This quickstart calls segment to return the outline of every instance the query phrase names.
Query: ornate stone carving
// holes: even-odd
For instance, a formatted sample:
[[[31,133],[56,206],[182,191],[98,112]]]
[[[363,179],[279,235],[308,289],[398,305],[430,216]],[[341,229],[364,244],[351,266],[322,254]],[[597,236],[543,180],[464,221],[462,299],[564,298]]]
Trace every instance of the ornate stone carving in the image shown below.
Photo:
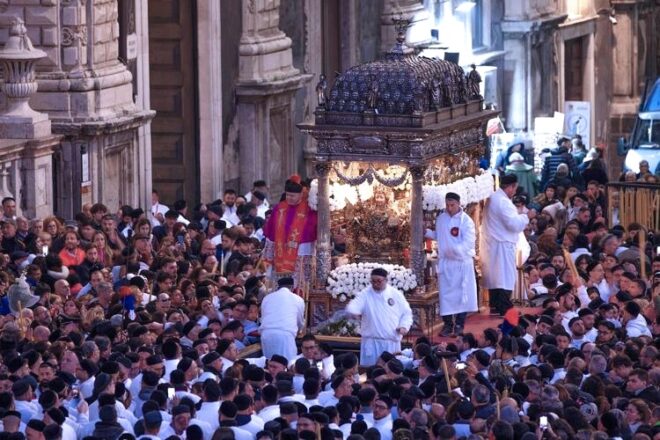
[[[46,136],[51,134],[51,126],[47,115],[34,111],[29,104],[29,99],[37,90],[37,83],[35,79],[35,66],[37,61],[47,56],[45,52],[34,48],[28,34],[23,19],[16,17],[12,21],[7,42],[0,52],[0,61],[3,67],[4,77],[2,89],[6,96],[6,110],[0,117],[0,125],[4,126],[2,137],[11,138],[34,138]]]

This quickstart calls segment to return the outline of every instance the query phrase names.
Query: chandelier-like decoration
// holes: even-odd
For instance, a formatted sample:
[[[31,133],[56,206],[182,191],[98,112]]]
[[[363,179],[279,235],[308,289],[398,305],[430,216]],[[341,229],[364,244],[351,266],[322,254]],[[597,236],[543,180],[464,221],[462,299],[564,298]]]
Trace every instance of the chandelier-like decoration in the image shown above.
[[[409,170],[403,166],[403,172],[399,175],[387,175],[396,171],[392,170],[384,174],[386,175],[381,175],[371,162],[365,171],[355,177],[349,176],[340,171],[336,165],[333,165],[333,169],[339,180],[350,185],[355,186],[363,184],[365,182],[372,184],[374,180],[378,181],[381,184],[390,188],[397,187],[405,183],[409,176]]]

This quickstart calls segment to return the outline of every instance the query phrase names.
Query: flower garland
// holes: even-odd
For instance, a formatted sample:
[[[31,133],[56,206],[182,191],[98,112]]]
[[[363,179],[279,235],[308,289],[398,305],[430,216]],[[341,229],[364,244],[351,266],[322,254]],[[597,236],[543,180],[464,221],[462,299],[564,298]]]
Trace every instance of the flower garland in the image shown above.
[[[426,211],[435,211],[445,209],[445,195],[449,192],[453,192],[459,195],[461,199],[461,205],[465,206],[472,203],[476,203],[488,198],[494,191],[494,185],[493,176],[486,172],[476,176],[464,178],[448,184],[435,186],[427,185],[423,186],[423,209]]]
[[[423,210],[428,211],[435,211],[444,209],[446,192],[453,192],[459,194],[463,206],[487,199],[494,191],[494,183],[493,176],[486,171],[474,177],[467,177],[448,184],[423,186]],[[372,198],[374,194],[374,188],[365,177],[359,185],[353,185],[346,183],[330,183],[329,188],[329,197],[330,211],[342,210],[349,203],[354,205],[359,201],[366,201]],[[318,180],[314,179],[311,183],[308,198],[308,203],[312,209],[317,210],[318,206]],[[407,171],[404,180],[394,189],[411,189]],[[380,176],[377,180],[381,182],[380,178],[385,180],[389,178]],[[385,177],[389,174],[386,170]],[[400,176],[394,180],[399,180]],[[391,183],[392,179],[387,181]]]
[[[370,284],[371,271],[376,268],[384,268],[388,273],[388,284],[403,293],[411,290],[417,287],[417,280],[415,275],[412,270],[399,265],[372,263],[353,263],[340,266],[331,271],[328,277],[328,282],[327,291],[333,298],[343,302],[351,299]]]

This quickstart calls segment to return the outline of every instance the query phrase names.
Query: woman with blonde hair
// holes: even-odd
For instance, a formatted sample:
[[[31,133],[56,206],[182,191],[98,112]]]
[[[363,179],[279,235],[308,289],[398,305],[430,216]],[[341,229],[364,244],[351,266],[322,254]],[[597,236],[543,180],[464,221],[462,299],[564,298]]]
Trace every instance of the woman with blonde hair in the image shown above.
[[[92,242],[98,253],[99,262],[105,267],[112,267],[114,258],[113,252],[108,243],[106,235],[102,231],[98,231],[93,234]]]

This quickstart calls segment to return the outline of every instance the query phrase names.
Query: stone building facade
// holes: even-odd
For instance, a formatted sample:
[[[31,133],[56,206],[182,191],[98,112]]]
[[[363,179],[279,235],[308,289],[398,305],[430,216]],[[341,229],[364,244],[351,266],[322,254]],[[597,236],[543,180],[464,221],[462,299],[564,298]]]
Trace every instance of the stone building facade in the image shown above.
[[[148,206],[152,186],[168,204],[181,197],[191,204],[218,198],[226,187],[248,192],[253,180],[264,179],[271,184],[271,198],[279,195],[285,178],[294,171],[311,176],[315,144],[295,128],[295,124],[312,117],[316,104],[315,87],[320,73],[326,74],[331,86],[338,71],[379,57],[394,41],[393,17],[409,17],[408,44],[432,55],[454,54],[462,65],[477,64],[484,80],[486,100],[499,108],[508,130],[532,130],[534,118],[562,111],[565,100],[591,101],[592,139],[611,143],[630,130],[645,78],[657,76],[660,0],[339,0],[335,1],[297,0],[0,0],[0,45],[8,41],[10,24],[17,18],[22,19],[34,47],[47,55],[36,63],[37,91],[30,98],[32,109],[46,115],[52,130],[37,139],[10,139],[1,128],[0,161],[0,191],[21,198],[20,206],[29,216],[53,210],[69,219],[84,203],[103,201],[113,210],[121,204]],[[7,100],[3,93],[0,98],[0,129]],[[19,159],[23,151],[39,159]]]

